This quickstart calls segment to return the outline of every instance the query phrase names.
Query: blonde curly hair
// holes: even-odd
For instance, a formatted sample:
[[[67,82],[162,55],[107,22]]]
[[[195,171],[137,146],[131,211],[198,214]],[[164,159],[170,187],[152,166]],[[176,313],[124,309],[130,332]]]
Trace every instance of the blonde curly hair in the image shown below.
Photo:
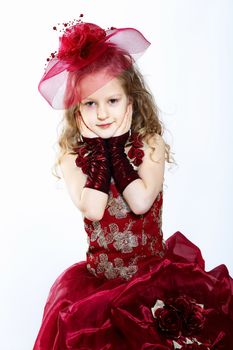
[[[156,134],[163,136],[165,129],[163,122],[159,119],[159,109],[154,100],[153,96],[145,82],[143,77],[139,70],[135,64],[131,64],[130,67],[122,71],[117,77],[121,83],[126,95],[132,99],[133,103],[133,112],[131,128],[132,133],[137,133],[142,136],[143,140],[148,144],[150,139]],[[61,121],[62,127],[57,144],[59,148],[57,153],[55,162],[52,168],[52,174],[59,179],[61,179],[57,171],[62,159],[65,154],[76,154],[73,149],[80,147],[82,143],[81,134],[76,121],[76,115],[79,110],[79,104],[75,104],[74,106],[65,110]],[[67,89],[66,99],[71,100],[75,90],[74,88],[80,79],[80,73],[78,76],[75,72],[71,72],[69,79],[69,89]],[[169,163],[176,163],[172,155],[171,148],[169,144],[164,141],[165,145],[165,160]],[[110,69],[115,66],[114,56],[110,53],[108,60],[108,65]],[[82,72],[81,77],[96,70],[93,65],[88,67],[88,71]],[[131,60],[131,58],[121,52],[120,57],[124,59]],[[153,152],[156,146],[151,145],[150,146]]]

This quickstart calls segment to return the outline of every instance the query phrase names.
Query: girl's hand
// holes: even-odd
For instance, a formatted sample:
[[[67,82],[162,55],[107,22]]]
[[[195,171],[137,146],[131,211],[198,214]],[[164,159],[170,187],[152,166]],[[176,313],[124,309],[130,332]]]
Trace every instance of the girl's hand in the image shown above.
[[[83,137],[92,138],[99,137],[99,135],[95,134],[93,131],[88,128],[83,120],[82,116],[79,112],[76,117],[76,120],[77,126],[80,132]]]
[[[122,135],[129,131],[131,126],[132,120],[132,116],[133,112],[132,107],[132,103],[128,104],[124,119],[123,120],[120,126],[116,131],[113,136],[113,137]]]

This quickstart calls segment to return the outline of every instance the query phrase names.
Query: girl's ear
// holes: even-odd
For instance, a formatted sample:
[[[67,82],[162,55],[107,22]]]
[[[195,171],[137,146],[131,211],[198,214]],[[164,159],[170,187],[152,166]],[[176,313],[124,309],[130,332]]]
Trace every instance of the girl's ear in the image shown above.
[[[76,118],[78,118],[78,119],[82,118],[82,115],[79,109],[78,109],[76,113]]]
[[[76,117],[80,117],[81,115],[81,113],[79,109],[76,111]]]

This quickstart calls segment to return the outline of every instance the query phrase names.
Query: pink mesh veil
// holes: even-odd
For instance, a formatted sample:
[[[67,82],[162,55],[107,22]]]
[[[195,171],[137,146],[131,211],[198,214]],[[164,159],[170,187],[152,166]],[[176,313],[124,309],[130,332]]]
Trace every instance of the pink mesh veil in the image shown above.
[[[105,30],[94,24],[82,22],[74,25],[66,29],[64,33],[59,39],[59,49],[57,54],[53,54],[38,85],[39,92],[54,109],[66,109],[73,106],[97,90],[111,79],[117,76],[131,65],[143,54],[150,44],[142,34],[142,33],[133,28],[113,28]],[[97,75],[85,89],[85,94],[78,87],[80,81],[86,74],[90,74],[101,69],[105,69],[105,74]],[[121,58],[118,60],[119,64],[115,64],[113,68],[109,63],[116,54]]]

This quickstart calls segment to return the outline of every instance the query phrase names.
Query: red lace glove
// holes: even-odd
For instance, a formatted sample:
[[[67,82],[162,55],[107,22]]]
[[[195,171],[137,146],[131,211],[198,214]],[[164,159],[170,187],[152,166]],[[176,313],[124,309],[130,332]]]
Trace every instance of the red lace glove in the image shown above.
[[[87,179],[86,183],[84,187],[98,190],[108,194],[110,185],[111,177],[110,165],[107,146],[106,144],[106,140],[99,137],[92,138],[82,137],[86,144],[85,151],[88,151],[88,155],[84,158],[82,158],[82,169],[85,169],[84,173],[87,175]],[[79,160],[77,157],[76,165],[79,165]]]
[[[108,146],[109,152],[111,172],[117,187],[120,193],[122,193],[129,183],[135,180],[140,178],[137,172],[132,165],[128,159],[126,154],[124,148],[129,136],[129,131],[123,135],[112,137],[106,140]]]

